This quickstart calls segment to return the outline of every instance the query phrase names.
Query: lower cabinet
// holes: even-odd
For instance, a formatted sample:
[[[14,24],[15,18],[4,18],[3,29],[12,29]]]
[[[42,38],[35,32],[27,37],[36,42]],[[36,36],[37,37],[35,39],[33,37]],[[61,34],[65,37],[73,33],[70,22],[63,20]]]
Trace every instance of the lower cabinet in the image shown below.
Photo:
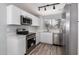
[[[18,43],[19,47],[18,45],[19,49],[19,53],[20,55],[24,55],[26,52],[26,36],[18,36]]]
[[[8,36],[7,37],[7,55],[18,55],[19,54],[18,51],[18,38],[14,36],[10,35]]]
[[[36,33],[36,43],[37,45],[40,41],[40,33]]]
[[[51,44],[53,44],[53,37],[52,39],[53,35],[53,34],[49,32],[44,32],[40,33],[40,42]]]
[[[21,35],[20,35],[11,34],[7,36],[7,54],[10,55],[24,55],[26,51],[26,40],[25,36]]]

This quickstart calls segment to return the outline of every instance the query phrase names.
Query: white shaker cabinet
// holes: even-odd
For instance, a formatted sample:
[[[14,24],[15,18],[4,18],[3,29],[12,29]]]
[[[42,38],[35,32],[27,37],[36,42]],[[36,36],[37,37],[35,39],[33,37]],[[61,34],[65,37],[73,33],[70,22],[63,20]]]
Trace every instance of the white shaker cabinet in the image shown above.
[[[19,54],[18,51],[18,38],[12,34],[8,34],[10,35],[7,35],[7,55],[18,55]]]
[[[38,17],[34,16],[32,16],[32,26],[40,26],[40,19]]]
[[[13,5],[9,5],[8,7],[7,5],[7,24],[10,25],[20,25],[20,15],[21,13],[20,8],[17,7]]]
[[[32,25],[30,26],[39,26],[39,22],[40,24],[39,19],[39,18],[23,10],[13,5],[9,5],[8,7],[7,5],[7,24],[10,25],[21,25],[20,22],[21,19],[20,18],[21,15],[25,16],[23,17],[28,17],[32,19]]]
[[[24,35],[18,35],[18,45],[19,49],[18,52],[19,50],[19,55],[24,55],[26,52],[26,36]]]
[[[7,54],[10,55],[24,55],[26,51],[26,37],[24,35],[20,35],[12,34],[13,33],[7,35]]]
[[[40,41],[40,33],[37,32],[36,35],[36,43],[37,45]]]
[[[25,16],[23,17],[28,17],[32,19],[32,25],[30,26],[39,26],[39,22],[40,24],[39,19],[39,18],[23,10],[21,10],[21,15]]]
[[[49,44],[53,44],[53,34],[50,32],[44,32],[40,33],[40,42],[48,43]]]
[[[21,9],[21,14],[22,16],[26,16],[26,12],[22,10]]]
[[[21,10],[21,15],[25,16],[23,17],[27,17],[31,18],[31,14],[23,10]]]

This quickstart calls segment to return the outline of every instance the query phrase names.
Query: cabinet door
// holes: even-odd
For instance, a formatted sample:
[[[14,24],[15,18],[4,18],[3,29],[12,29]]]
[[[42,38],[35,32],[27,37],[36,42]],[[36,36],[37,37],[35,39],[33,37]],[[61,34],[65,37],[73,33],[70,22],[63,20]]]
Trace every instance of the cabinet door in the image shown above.
[[[52,34],[53,33],[49,33],[45,32],[47,33],[40,33],[40,41],[45,43],[52,44],[53,43]]]
[[[19,51],[19,55],[24,55],[26,51],[26,39],[25,38],[27,37],[23,36],[18,36],[18,45]]]
[[[38,20],[40,19],[36,17],[36,25],[39,26],[40,21]]]
[[[36,33],[36,43],[37,45],[40,41],[40,34],[38,33]]]
[[[39,19],[37,17],[33,16],[32,17],[32,26],[39,26]]]
[[[18,38],[13,34],[9,34],[11,35],[7,35],[7,54],[10,55],[18,55],[19,54],[18,51]]]
[[[7,24],[21,25],[20,24],[20,9],[18,7],[11,5],[7,7]]]
[[[32,15],[29,13],[23,10],[21,10],[21,15],[24,15],[22,16],[32,18]]]
[[[12,20],[13,18],[13,23],[21,25],[20,24],[20,9],[16,7],[13,7],[14,11],[13,9],[13,13],[12,16],[13,14]]]
[[[27,16],[26,12],[23,10],[21,10],[21,15],[26,16]]]

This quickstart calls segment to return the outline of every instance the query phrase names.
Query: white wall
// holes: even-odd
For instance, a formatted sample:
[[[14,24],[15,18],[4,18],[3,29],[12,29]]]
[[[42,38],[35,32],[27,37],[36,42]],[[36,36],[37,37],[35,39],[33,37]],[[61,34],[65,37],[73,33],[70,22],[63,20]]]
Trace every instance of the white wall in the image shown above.
[[[7,48],[6,43],[7,45],[6,40],[6,5],[5,4],[1,4],[0,2],[0,55],[6,55],[7,53]]]
[[[30,32],[36,32],[34,33],[38,32],[39,27],[35,26],[37,27],[31,26],[29,26],[28,29]]]

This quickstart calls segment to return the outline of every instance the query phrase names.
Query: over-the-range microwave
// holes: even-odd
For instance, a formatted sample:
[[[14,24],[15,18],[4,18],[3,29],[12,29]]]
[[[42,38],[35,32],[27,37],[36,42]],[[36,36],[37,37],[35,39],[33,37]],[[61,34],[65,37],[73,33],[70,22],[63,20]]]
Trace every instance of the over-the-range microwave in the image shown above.
[[[20,17],[21,23],[21,25],[31,25],[32,23],[32,19],[28,17],[25,17],[21,15]]]

